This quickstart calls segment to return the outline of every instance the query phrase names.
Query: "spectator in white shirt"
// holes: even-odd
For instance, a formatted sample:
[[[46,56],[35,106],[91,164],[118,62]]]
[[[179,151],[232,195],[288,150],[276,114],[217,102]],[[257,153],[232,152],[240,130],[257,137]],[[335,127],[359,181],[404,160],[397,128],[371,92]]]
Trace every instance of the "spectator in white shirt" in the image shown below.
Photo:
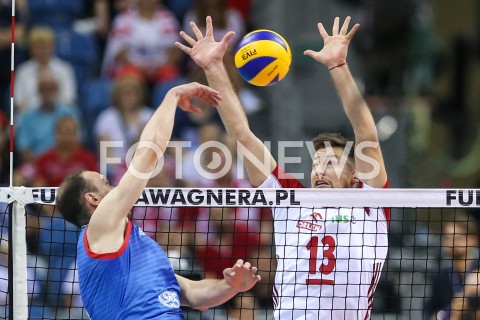
[[[39,26],[32,29],[29,35],[29,43],[31,59],[18,66],[15,77],[15,101],[19,111],[23,112],[28,109],[37,108],[40,103],[40,98],[38,90],[38,80],[41,73],[47,71],[53,75],[58,81],[58,92],[57,103],[64,105],[71,105],[75,104],[77,97],[77,86],[72,66],[67,62],[60,59],[54,55],[55,45],[55,36],[52,30],[47,27]]]

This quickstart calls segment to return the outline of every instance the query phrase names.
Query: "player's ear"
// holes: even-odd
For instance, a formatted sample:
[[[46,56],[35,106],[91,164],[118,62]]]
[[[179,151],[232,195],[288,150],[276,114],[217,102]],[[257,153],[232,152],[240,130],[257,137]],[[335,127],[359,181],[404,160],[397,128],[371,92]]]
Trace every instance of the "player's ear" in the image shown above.
[[[359,178],[357,176],[357,171],[355,170],[353,170],[352,175],[350,182],[350,187],[355,187],[359,182]]]
[[[85,197],[86,202],[91,205],[97,207],[101,199],[100,198],[98,194],[94,192],[87,192],[84,197]]]

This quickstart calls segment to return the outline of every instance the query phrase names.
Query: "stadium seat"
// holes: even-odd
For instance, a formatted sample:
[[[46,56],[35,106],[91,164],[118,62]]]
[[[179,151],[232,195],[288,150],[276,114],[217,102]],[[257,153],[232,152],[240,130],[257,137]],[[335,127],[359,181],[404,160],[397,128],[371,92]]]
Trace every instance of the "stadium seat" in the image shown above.
[[[193,7],[194,1],[195,0],[167,0],[166,5],[175,15],[179,21],[183,21],[183,19],[186,13]]]
[[[80,107],[83,114],[87,130],[87,136],[84,144],[88,148],[95,151],[96,143],[93,134],[93,129],[97,116],[104,110],[110,106],[111,102],[111,82],[109,79],[99,78],[94,78],[88,80],[81,86],[79,96]]]
[[[101,78],[95,78],[87,81],[83,84],[80,90],[80,105],[82,110],[85,115],[97,116],[103,110],[110,106],[111,90],[111,82],[109,79]]]
[[[169,90],[175,86],[179,85],[184,84],[186,83],[186,79],[182,77],[176,79],[164,82],[164,83],[155,86],[152,93],[152,107],[157,108],[157,107],[163,100],[165,96],[168,91]]]
[[[83,34],[67,29],[56,29],[56,53],[58,57],[71,63],[74,69],[78,89],[81,88],[84,82],[95,74],[99,59],[96,42],[93,35]]]
[[[28,0],[28,6],[30,13],[29,17],[30,19],[31,25],[46,25],[56,29],[61,28],[69,28],[72,24],[74,20],[82,14],[84,6],[84,0]]]

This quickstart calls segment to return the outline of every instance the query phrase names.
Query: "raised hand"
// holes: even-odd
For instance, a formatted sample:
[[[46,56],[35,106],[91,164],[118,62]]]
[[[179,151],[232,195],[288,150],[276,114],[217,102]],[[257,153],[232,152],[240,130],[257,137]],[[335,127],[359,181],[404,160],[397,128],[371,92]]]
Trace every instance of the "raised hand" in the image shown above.
[[[211,104],[215,107],[219,105],[219,102],[222,98],[219,92],[207,86],[194,82],[192,82],[172,88],[170,91],[175,94],[178,98],[178,106],[185,111],[197,113],[203,113],[202,109],[192,103],[192,98],[198,98],[203,100]]]
[[[256,275],[257,269],[256,267],[252,267],[249,262],[244,262],[240,258],[232,268],[228,268],[223,271],[224,278],[228,285],[236,291],[239,292],[243,292],[248,290],[254,286],[257,282],[261,280],[261,275]]]
[[[351,18],[349,15],[345,20],[341,29],[339,31],[339,17],[335,17],[333,26],[332,35],[330,36],[325,29],[322,23],[318,23],[318,29],[324,41],[324,47],[321,51],[306,50],[303,54],[311,57],[317,61],[322,63],[330,69],[342,65],[346,63],[348,48],[350,42],[360,25],[358,23],[353,26],[351,30],[347,32]]]
[[[190,22],[190,25],[195,35],[196,40],[183,31],[180,32],[180,35],[191,47],[182,44],[178,42],[175,42],[175,46],[183,51],[187,54],[203,69],[207,70],[216,63],[221,63],[226,50],[228,46],[228,43],[234,34],[233,30],[227,33],[220,42],[216,42],[213,36],[213,31],[212,20],[210,16],[207,16],[206,21],[206,32],[204,36],[200,30],[194,22]]]

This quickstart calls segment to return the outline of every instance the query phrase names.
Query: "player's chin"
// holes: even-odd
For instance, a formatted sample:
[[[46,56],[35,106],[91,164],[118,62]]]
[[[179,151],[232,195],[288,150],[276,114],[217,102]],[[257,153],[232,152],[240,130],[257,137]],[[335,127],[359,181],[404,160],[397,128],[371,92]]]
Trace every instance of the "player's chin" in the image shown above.
[[[333,186],[330,186],[332,185],[325,183],[321,183],[323,184],[313,184],[312,188],[333,188]]]

